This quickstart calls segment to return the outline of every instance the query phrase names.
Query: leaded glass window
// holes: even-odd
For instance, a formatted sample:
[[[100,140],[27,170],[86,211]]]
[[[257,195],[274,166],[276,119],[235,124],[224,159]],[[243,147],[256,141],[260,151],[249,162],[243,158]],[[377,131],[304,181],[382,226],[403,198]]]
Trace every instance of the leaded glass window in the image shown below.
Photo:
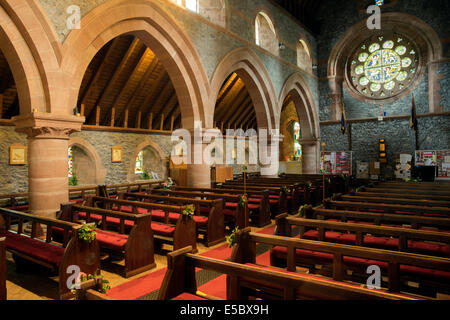
[[[71,178],[73,177],[73,151],[72,147],[69,147],[68,150],[68,177]]]
[[[401,91],[414,80],[417,75],[416,70],[418,63],[418,59],[417,50],[412,42],[402,35],[394,34],[389,35],[379,35],[371,37],[361,44],[352,57],[349,62],[350,70],[350,81],[354,88],[360,93],[369,98],[378,99],[385,99],[393,96]]]
[[[302,148],[300,142],[300,124],[297,122],[295,122],[294,125],[294,158],[297,160],[301,159],[302,155]]]
[[[143,172],[143,151],[140,151],[137,157],[136,156],[135,165],[135,174],[142,174]]]

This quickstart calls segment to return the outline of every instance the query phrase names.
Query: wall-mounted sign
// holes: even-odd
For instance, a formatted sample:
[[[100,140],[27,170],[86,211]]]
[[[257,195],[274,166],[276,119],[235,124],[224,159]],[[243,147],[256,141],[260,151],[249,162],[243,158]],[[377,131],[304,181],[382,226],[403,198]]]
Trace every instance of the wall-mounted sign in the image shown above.
[[[23,145],[17,144],[15,144],[10,146],[10,159],[9,164],[12,165],[23,165],[27,164],[27,147]]]
[[[123,150],[121,146],[113,146],[111,150],[111,160],[113,163],[117,163],[122,162],[123,158]]]

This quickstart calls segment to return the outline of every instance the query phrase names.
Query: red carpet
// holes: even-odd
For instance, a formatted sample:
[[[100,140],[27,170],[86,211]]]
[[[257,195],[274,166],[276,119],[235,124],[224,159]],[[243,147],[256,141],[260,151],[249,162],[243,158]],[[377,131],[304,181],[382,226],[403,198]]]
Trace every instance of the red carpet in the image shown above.
[[[113,298],[121,300],[134,300],[140,297],[142,297],[160,288],[163,279],[166,272],[166,268],[164,268],[112,288],[108,291],[107,295]],[[224,289],[226,286],[226,275],[223,275],[199,287],[199,290],[208,294],[221,298],[226,298],[226,293]],[[211,250],[209,250],[199,255],[203,256],[223,260],[230,258],[232,250],[226,243]],[[257,257],[257,263],[260,264],[270,265],[270,253],[267,252]],[[258,233],[269,234],[273,234],[275,225],[259,230]],[[197,268],[196,271],[202,270]]]

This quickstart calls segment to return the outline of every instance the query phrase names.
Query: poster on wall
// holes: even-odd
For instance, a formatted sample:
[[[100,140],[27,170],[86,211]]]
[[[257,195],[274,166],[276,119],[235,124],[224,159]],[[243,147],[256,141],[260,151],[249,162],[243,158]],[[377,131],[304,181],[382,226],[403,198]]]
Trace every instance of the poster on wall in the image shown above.
[[[339,174],[350,175],[352,172],[352,151],[336,151],[332,152],[324,152],[325,161],[321,161],[321,174],[323,171],[325,165],[325,174],[333,174],[337,175]]]
[[[450,178],[450,150],[438,150],[437,153],[437,158],[438,174],[438,178]]]
[[[416,150],[415,155],[415,165],[418,166],[436,166],[437,164],[437,152],[433,150]]]

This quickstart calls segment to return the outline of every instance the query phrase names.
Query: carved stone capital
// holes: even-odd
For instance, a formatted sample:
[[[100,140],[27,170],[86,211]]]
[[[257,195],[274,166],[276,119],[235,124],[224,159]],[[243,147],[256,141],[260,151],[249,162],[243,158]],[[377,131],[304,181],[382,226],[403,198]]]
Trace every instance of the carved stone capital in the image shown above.
[[[84,117],[75,116],[57,115],[46,113],[35,112],[29,114],[17,116],[12,119],[16,127],[15,131],[27,134],[29,139],[35,138],[42,139],[61,139],[68,140],[72,133],[81,131],[81,127],[85,120]]]

